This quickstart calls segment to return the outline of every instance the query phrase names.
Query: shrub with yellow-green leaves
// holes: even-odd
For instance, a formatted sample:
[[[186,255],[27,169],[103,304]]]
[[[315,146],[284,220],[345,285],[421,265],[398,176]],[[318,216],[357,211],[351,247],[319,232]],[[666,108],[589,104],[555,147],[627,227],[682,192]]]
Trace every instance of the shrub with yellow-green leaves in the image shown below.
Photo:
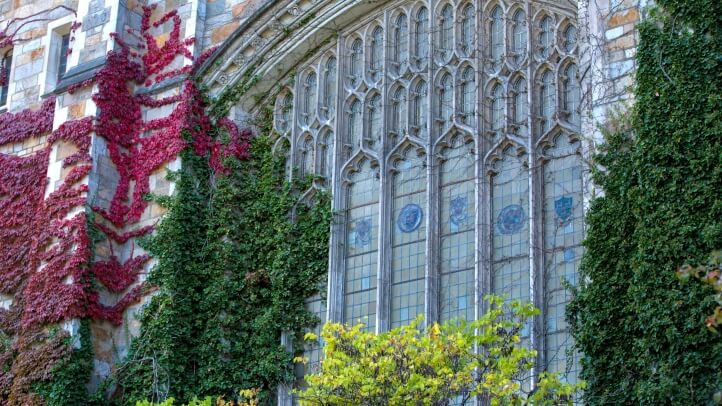
[[[324,326],[321,336],[324,347],[320,373],[306,376],[307,390],[297,392],[301,405],[427,405],[470,404],[476,396],[490,400],[491,405],[548,405],[571,404],[574,395],[584,385],[563,383],[557,375],[543,373],[538,376],[533,390],[525,391],[524,378],[528,378],[536,357],[536,352],[522,345],[521,334],[523,327],[539,312],[531,305],[514,302],[506,306],[502,298],[490,296],[488,300],[490,310],[478,320],[472,322],[454,321],[440,325],[435,323],[423,328],[420,317],[414,323],[378,335],[365,331],[363,325],[351,326],[329,323]],[[309,333],[306,339],[313,340],[318,338]]]

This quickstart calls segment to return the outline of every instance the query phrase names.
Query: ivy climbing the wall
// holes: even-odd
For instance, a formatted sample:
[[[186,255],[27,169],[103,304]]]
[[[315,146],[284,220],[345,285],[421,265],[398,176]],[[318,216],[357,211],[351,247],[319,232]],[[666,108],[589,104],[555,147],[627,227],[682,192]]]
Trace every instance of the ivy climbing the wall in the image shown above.
[[[233,399],[241,389],[262,388],[261,401],[270,402],[278,384],[293,381],[292,355],[281,344],[281,332],[293,332],[297,338],[318,320],[305,309],[305,299],[319,292],[319,287],[325,284],[328,259],[328,236],[331,220],[328,195],[318,192],[309,205],[299,202],[299,192],[310,185],[285,182],[285,159],[273,155],[269,119],[263,119],[259,134],[252,139],[249,159],[227,159],[225,174],[214,171],[208,158],[188,149],[182,152],[183,169],[171,175],[176,185],[174,197],[159,199],[170,210],[153,236],[145,241],[145,246],[158,262],[147,281],[159,288],[142,313],[140,336],[134,340],[127,360],[120,366],[116,377],[118,385],[117,403],[133,405],[138,400],[162,400],[170,396],[183,403],[196,396],[225,395],[226,399]],[[216,129],[223,138],[225,131]]]
[[[675,274],[676,267],[688,260],[703,262],[713,249],[722,247],[722,136],[722,3],[717,0],[658,0],[650,19],[641,24],[635,95],[636,101],[628,131],[610,131],[605,151],[597,158],[602,171],[597,171],[595,180],[604,190],[604,197],[594,200],[588,218],[587,252],[581,266],[581,284],[570,309],[574,336],[584,356],[582,377],[588,384],[586,404],[707,404],[722,381],[722,341],[719,334],[708,331],[704,321],[715,309],[712,289],[703,285],[680,282]]]

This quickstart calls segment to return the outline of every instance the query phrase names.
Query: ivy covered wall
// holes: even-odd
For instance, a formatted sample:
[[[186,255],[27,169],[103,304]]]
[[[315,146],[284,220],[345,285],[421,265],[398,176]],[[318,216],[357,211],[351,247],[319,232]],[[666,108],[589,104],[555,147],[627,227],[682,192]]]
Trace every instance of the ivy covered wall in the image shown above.
[[[608,126],[606,149],[597,157],[595,179],[604,191],[604,196],[593,201],[588,217],[587,251],[581,269],[582,283],[570,310],[574,336],[584,356],[582,377],[589,383],[585,400],[589,404],[707,404],[722,382],[722,338],[705,327],[705,319],[715,308],[711,288],[678,280],[674,271],[687,260],[704,261],[712,250],[722,246],[722,95],[722,4],[717,0],[658,0],[650,18],[639,26],[641,41],[638,49],[635,96],[636,104],[630,117],[620,116],[618,126]]]

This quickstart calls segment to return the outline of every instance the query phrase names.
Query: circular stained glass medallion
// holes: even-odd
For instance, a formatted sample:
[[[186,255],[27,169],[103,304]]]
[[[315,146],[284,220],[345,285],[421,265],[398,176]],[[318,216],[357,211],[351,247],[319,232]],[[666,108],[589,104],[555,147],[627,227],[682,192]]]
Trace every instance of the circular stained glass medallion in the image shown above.
[[[417,230],[420,226],[423,218],[423,210],[419,205],[411,203],[403,207],[398,216],[397,221],[397,225],[402,232],[406,233],[410,233]]]
[[[523,207],[517,204],[507,206],[502,209],[498,217],[497,224],[497,228],[500,234],[515,234],[523,229],[526,219],[526,215]]]

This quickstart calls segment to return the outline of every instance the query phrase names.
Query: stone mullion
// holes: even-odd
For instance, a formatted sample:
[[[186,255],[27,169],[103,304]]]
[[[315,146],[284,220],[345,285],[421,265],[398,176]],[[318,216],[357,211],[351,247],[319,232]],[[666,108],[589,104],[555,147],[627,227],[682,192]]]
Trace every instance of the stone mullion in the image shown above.
[[[337,44],[336,57],[337,64],[336,71],[336,103],[334,125],[334,153],[332,177],[332,205],[333,221],[331,227],[330,240],[329,267],[327,301],[327,321],[332,322],[343,322],[344,295],[345,245],[345,229],[347,221],[344,211],[346,196],[346,186],[343,179],[344,148],[345,142],[341,129],[343,121],[344,90],[343,79],[346,71],[345,66],[345,37],[339,36]]]
[[[383,241],[389,241],[391,234],[390,224],[391,210],[390,206],[391,200],[390,174],[388,170],[388,163],[385,158],[388,152],[393,146],[388,144],[388,116],[386,107],[389,99],[389,81],[387,76],[390,58],[389,46],[384,46],[384,59],[382,79],[383,83],[382,92],[382,111],[383,129],[379,151],[379,174],[380,178],[379,197],[379,240],[377,267],[377,292],[376,333],[387,331],[390,325],[390,315],[391,307],[390,292],[391,278],[390,280],[392,250],[390,244],[384,244]],[[390,12],[384,11],[384,42],[388,45],[390,36],[389,29],[392,26],[390,22]]]
[[[434,108],[436,96],[434,74],[436,65],[435,60],[434,22],[436,18],[436,0],[429,0],[428,37],[427,82],[427,141],[424,147],[426,154],[426,174],[427,180],[426,201],[427,214],[425,218],[426,225],[425,260],[424,325],[438,321],[439,308],[438,289],[438,261],[436,257],[438,233],[436,232],[438,221],[438,193],[434,171],[436,166],[433,148],[435,135],[434,124],[436,117]]]
[[[531,385],[532,391],[536,386],[536,378],[540,371],[544,369],[544,358],[545,354],[543,329],[545,316],[544,301],[543,252],[543,197],[542,182],[543,173],[537,149],[535,147],[539,137],[534,130],[535,113],[538,109],[534,102],[536,88],[533,73],[536,67],[534,56],[534,46],[536,35],[533,23],[534,10],[531,5],[529,0],[525,0],[525,9],[527,20],[527,45],[528,61],[526,74],[527,78],[527,92],[529,116],[527,120],[529,139],[528,143],[529,187],[529,235],[530,297],[532,304],[541,309],[541,314],[533,318],[530,340],[531,347],[537,350],[537,359],[531,371],[532,376]]]

